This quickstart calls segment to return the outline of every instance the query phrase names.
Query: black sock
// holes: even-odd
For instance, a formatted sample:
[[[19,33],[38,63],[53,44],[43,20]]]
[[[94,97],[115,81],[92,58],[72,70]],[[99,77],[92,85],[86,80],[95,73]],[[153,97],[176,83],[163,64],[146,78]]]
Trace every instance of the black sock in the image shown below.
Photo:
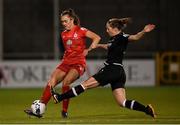
[[[125,107],[130,109],[139,111],[146,112],[146,107],[138,102],[134,100],[126,100],[125,103],[124,107],[125,105]]]
[[[84,92],[85,89],[84,89],[82,85],[77,85],[79,86],[74,87],[68,91],[62,94],[58,97],[58,100],[61,101],[65,99],[67,99],[77,96],[83,92]]]

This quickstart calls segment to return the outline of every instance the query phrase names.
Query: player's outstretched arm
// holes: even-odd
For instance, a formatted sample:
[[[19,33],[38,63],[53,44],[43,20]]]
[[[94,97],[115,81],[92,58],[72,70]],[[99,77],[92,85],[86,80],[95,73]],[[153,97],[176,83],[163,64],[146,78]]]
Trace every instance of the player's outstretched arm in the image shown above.
[[[149,24],[145,26],[143,30],[134,35],[130,35],[128,39],[130,41],[137,41],[142,38],[145,34],[146,33],[151,32],[155,27],[155,25],[153,24]]]
[[[96,48],[102,48],[107,50],[108,48],[108,44],[97,44]]]
[[[100,41],[101,37],[95,33],[89,30],[88,30],[86,34],[86,37],[90,38],[92,41],[91,45],[90,46],[88,49],[88,51],[91,51],[93,49],[98,48],[96,47],[97,45]]]
[[[89,51],[91,51],[93,49],[98,48],[96,47],[99,42],[101,38],[100,36],[93,32],[89,30],[88,30],[86,34],[86,37],[90,38],[92,41],[92,42],[88,49],[85,49],[83,53],[85,57],[86,56],[87,56]]]

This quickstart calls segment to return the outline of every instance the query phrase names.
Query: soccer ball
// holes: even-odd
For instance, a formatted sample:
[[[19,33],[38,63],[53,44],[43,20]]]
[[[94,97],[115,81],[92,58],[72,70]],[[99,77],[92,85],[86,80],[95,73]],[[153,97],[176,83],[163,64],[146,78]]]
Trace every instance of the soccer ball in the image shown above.
[[[43,115],[45,113],[46,107],[44,103],[40,103],[42,102],[40,100],[36,100],[32,103],[31,108],[32,112],[37,115]]]

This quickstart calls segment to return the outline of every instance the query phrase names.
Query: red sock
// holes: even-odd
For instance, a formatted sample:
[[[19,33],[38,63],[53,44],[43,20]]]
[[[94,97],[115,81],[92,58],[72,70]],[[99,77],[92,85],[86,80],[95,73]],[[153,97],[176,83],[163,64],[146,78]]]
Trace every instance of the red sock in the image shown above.
[[[70,99],[64,99],[62,103],[62,108],[64,112],[67,112],[68,108],[69,102]],[[70,86],[62,86],[62,93],[64,93],[68,91],[69,89],[70,91]]]
[[[50,86],[49,87],[48,83],[44,89],[41,99],[42,102],[46,104],[48,103],[51,97]]]

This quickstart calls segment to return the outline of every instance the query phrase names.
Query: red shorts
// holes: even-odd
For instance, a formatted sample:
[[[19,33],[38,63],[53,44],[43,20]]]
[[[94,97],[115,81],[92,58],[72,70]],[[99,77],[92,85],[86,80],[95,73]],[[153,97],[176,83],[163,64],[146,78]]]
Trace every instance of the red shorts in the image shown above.
[[[70,69],[76,69],[78,72],[80,77],[81,76],[84,74],[85,70],[85,65],[81,64],[69,64],[61,63],[61,64],[57,66],[57,68],[67,73],[68,73]]]

